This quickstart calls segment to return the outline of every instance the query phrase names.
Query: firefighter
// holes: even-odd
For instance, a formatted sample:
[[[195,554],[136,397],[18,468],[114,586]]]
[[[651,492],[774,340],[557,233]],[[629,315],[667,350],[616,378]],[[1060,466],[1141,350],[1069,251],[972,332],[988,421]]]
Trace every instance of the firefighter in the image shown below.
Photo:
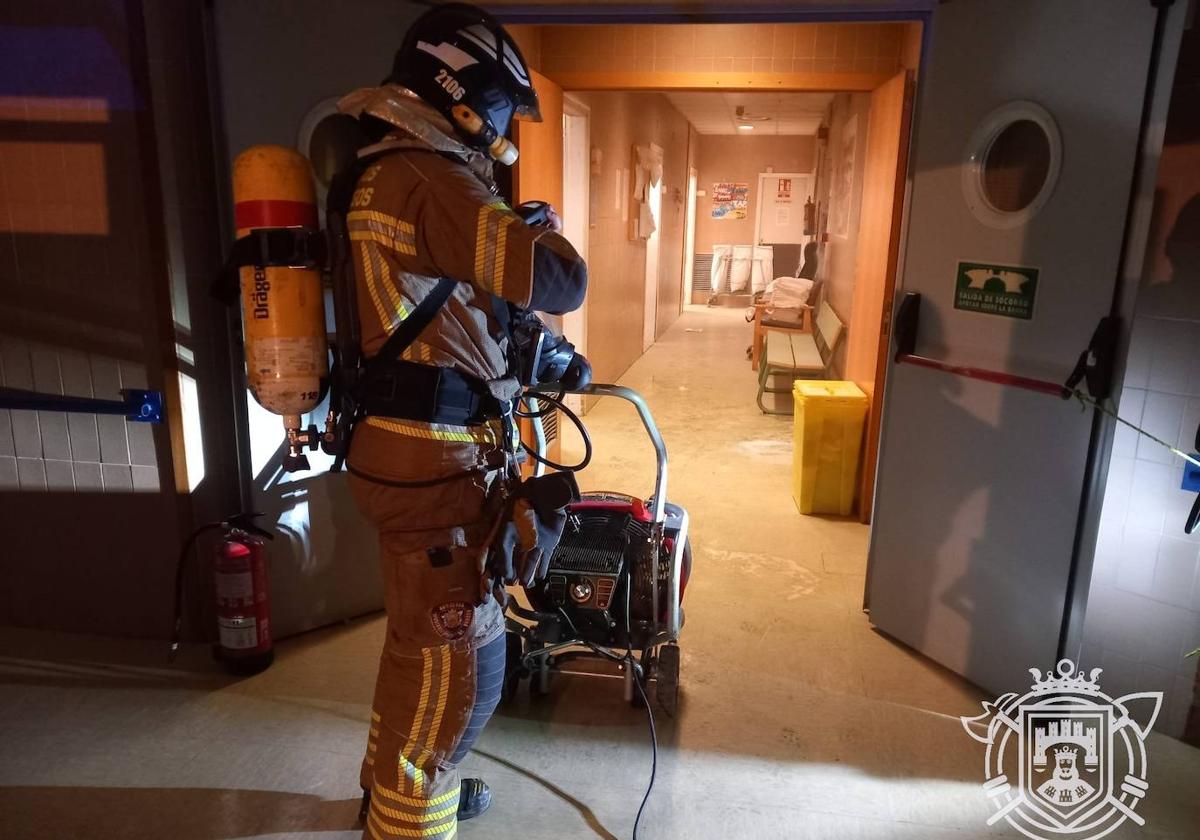
[[[357,288],[363,355],[370,360],[446,277],[456,282],[445,301],[370,394],[365,416],[356,426],[347,460],[348,479],[358,507],[379,530],[387,625],[361,778],[364,795],[364,838],[452,838],[458,821],[478,815],[490,805],[490,789],[479,779],[460,779],[457,768],[499,701],[505,662],[503,609],[488,562],[507,486],[513,479],[511,401],[519,394],[504,317],[510,306],[561,314],[581,306],[587,283],[586,263],[559,232],[562,224],[551,210],[544,225],[529,226],[498,195],[492,176],[493,161],[511,165],[517,152],[505,138],[512,118],[541,119],[530,72],[515,42],[490,15],[468,5],[435,6],[412,25],[382,86],[349,93],[338,106],[375,134],[358,158],[368,163],[355,184],[345,215]]]

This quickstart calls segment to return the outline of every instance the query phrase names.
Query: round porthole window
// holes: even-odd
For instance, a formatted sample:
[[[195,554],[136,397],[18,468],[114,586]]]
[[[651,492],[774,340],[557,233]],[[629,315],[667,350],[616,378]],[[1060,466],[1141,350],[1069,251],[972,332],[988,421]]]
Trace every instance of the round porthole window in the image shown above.
[[[354,161],[358,150],[364,143],[364,136],[358,120],[337,110],[337,97],[322,101],[312,108],[302,121],[298,139],[298,148],[312,163],[320,200],[324,198],[333,177],[336,173]]]
[[[1061,140],[1056,124],[1045,109],[1033,102],[1013,102],[1001,107],[987,116],[973,134],[968,147],[963,173],[964,194],[972,213],[986,225],[996,228],[1013,228],[1027,223],[1042,208],[1053,192],[1061,165]]]

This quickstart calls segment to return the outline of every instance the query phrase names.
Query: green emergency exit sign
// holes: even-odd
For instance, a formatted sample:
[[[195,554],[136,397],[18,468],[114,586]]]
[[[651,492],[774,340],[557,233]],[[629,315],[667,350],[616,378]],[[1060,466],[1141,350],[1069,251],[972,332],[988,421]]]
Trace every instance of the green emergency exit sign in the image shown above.
[[[1038,268],[971,262],[958,262],[954,301],[954,308],[962,310],[997,316],[1028,320],[1032,319],[1039,272]]]

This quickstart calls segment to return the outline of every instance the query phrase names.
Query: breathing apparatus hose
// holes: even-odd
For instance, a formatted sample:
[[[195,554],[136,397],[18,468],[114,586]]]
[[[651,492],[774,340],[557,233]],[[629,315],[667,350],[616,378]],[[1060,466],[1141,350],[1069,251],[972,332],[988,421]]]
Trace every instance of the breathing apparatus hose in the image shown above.
[[[565,391],[561,391],[556,395],[535,391],[528,391],[524,396],[548,403],[564,413],[580,433],[584,446],[584,455],[576,465],[563,465],[549,460],[541,456],[523,441],[521,443],[522,450],[536,461],[552,469],[563,472],[574,472],[583,470],[590,464],[593,454],[593,445],[589,434],[581,419],[564,402]],[[520,408],[520,400],[512,412],[515,416],[526,419],[540,419],[550,414],[555,408],[545,408],[535,411],[525,411]]]
[[[174,661],[180,646],[183,617],[184,582],[187,560],[196,541],[200,536],[208,531],[222,529],[227,526],[224,520],[201,525],[189,534],[182,545],[177,562],[174,585],[174,617],[173,628],[168,655],[168,661]]]

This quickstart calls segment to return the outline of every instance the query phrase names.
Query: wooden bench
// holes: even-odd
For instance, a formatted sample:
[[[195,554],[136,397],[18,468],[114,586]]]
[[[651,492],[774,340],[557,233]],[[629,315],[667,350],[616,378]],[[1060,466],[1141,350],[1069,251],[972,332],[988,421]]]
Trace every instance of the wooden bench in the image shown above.
[[[752,370],[758,371],[767,328],[788,329],[804,333],[812,332],[812,307],[806,306],[800,309],[777,310],[772,312],[768,304],[764,303],[754,303],[753,332],[751,350]]]
[[[768,408],[764,403],[764,394],[791,394],[792,382],[797,379],[829,379],[833,357],[845,331],[844,326],[827,302],[821,301],[810,333],[765,327],[765,346],[759,369],[758,407],[766,414],[791,414],[791,411]],[[778,375],[787,376],[788,387],[771,387],[771,377]]]

